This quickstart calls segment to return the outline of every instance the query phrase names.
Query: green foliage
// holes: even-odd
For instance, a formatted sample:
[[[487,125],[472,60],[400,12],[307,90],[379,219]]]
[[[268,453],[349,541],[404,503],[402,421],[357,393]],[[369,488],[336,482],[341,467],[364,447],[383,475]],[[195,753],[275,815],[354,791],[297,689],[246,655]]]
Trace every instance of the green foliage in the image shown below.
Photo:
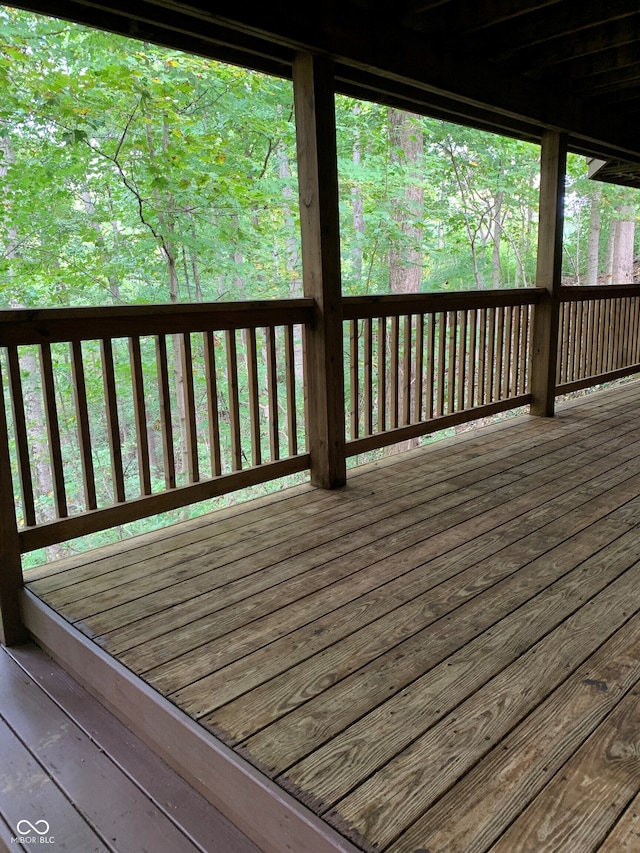
[[[282,298],[302,294],[292,87],[291,82],[0,6],[0,307]],[[407,118],[404,142],[394,132],[390,110],[379,105],[338,96],[336,108],[342,251],[343,291],[349,295],[389,291],[392,266],[419,267],[419,288],[426,291],[533,285],[535,269],[539,149],[534,145],[422,117]],[[84,353],[99,504],[113,499],[99,348],[88,341]],[[568,184],[567,259],[570,271],[583,274],[593,185],[585,179],[583,159],[571,158]],[[65,470],[75,502],[72,511],[83,510],[82,479],[74,418],[68,349],[54,346]],[[128,356],[124,342],[116,342],[116,377],[127,495],[139,489],[133,403]],[[621,208],[633,204],[628,191],[600,185],[604,242]],[[145,384],[157,385],[154,343],[142,340]],[[199,410],[207,403],[201,353],[194,350],[195,390]],[[36,356],[25,352],[23,381],[28,394],[37,386]],[[44,518],[54,505],[52,491],[37,484],[37,513]],[[240,380],[243,441],[248,442],[248,386]],[[221,412],[230,404],[225,372],[220,369],[218,393]],[[148,519],[97,539],[148,529]],[[231,443],[228,430],[222,435],[224,462],[228,469]],[[206,469],[208,437],[203,426],[199,439]],[[161,465],[152,471],[158,491],[164,486]],[[261,394],[267,380],[263,362],[258,366]],[[238,339],[238,360],[247,362],[244,342]],[[151,425],[159,421],[157,405],[148,412]],[[298,420],[303,424],[302,393],[298,393]],[[32,407],[35,428],[38,408],[33,396]]]

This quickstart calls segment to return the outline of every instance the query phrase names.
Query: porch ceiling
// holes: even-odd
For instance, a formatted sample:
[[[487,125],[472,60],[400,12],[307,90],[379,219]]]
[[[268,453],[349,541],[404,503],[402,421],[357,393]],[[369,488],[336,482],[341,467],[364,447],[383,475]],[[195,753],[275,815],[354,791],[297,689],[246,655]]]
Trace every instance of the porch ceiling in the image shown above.
[[[640,8],[636,0],[610,0],[606,5],[596,0],[424,0],[400,0],[393,4],[372,0],[308,3],[283,0],[276,4],[266,4],[168,0],[144,0],[133,4],[124,0],[20,0],[19,6],[287,76],[295,50],[303,48],[327,54],[335,60],[338,86],[342,92],[536,141],[546,127],[568,132],[571,151],[631,163],[640,163],[640,138],[636,131],[640,114]]]

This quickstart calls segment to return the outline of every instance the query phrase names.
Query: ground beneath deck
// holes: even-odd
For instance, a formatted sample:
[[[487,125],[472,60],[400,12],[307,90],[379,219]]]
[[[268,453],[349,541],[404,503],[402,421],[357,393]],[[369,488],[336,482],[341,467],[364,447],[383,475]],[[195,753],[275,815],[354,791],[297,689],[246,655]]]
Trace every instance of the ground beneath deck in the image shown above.
[[[328,493],[303,487],[80,557],[27,576],[29,589],[116,658],[364,850],[409,853],[633,851],[640,849],[640,527],[640,382],[568,403],[554,419],[519,418],[357,470],[343,491]]]

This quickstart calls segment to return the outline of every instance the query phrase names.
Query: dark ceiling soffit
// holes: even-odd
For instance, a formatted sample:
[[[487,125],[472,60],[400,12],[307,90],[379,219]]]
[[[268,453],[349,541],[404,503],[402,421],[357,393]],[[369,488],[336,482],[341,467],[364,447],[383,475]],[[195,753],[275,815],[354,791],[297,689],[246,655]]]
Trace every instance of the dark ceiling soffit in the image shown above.
[[[55,16],[289,78],[295,49],[310,49],[334,56],[340,71],[341,91],[347,94],[369,90],[372,101],[381,90],[384,102],[408,108],[407,92],[411,90],[412,110],[439,117],[476,126],[480,121],[485,129],[525,138],[539,138],[546,127],[568,131],[572,151],[640,163],[638,139],[617,116],[603,108],[597,111],[574,98],[516,75],[509,76],[495,65],[475,61],[468,68],[459,56],[451,56],[412,31],[390,24],[378,29],[358,10],[345,4],[336,19],[317,17],[322,7],[288,0],[275,5],[251,6],[251,11],[239,0],[233,8],[228,4],[225,17],[207,9],[165,0],[108,0],[102,3],[91,0],[28,0],[12,4],[50,16]]]
[[[151,3],[137,0],[127,3],[116,1],[102,4],[72,0],[56,0],[52,3],[45,0],[26,0],[26,2],[11,2],[13,6],[29,11],[70,21],[135,39],[148,42],[286,78],[291,78],[291,68],[295,51],[289,48],[233,30],[216,23],[184,15],[177,18],[175,13]]]
[[[640,188],[640,165],[635,164],[631,164],[617,160],[607,161],[594,158],[589,158],[588,163],[588,177],[593,180],[636,188]]]

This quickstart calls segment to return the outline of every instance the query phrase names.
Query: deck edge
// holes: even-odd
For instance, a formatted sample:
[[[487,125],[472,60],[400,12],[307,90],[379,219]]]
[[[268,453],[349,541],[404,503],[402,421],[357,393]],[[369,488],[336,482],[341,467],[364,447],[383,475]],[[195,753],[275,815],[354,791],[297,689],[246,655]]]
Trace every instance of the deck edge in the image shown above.
[[[34,639],[46,652],[195,789],[266,853],[361,853],[356,847],[291,796],[217,739],[97,645],[85,637],[26,588],[22,593],[23,620]]]

